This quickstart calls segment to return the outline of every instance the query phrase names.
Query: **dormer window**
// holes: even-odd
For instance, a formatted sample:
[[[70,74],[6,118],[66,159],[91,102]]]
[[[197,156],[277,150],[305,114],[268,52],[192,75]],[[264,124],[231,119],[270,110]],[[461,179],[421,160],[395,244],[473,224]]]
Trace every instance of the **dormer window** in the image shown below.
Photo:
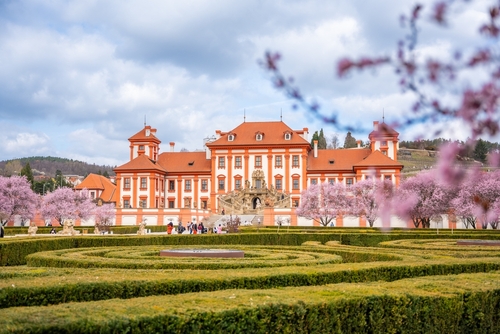
[[[332,165],[334,164],[334,160],[329,160],[329,164]]]
[[[256,139],[257,141],[261,141],[263,138],[263,134],[259,132],[259,133],[256,134]]]
[[[290,140],[291,138],[291,133],[288,132],[284,134],[286,135],[284,136],[285,140]]]
[[[233,134],[229,134],[228,137],[228,141],[234,141],[235,135]]]
[[[150,136],[150,129],[146,129],[145,134],[145,136]]]

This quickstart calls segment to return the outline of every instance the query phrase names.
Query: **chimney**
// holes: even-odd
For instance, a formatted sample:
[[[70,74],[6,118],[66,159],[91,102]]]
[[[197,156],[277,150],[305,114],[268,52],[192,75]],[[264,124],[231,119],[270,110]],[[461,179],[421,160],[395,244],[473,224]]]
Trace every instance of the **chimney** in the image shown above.
[[[318,154],[318,140],[315,140],[313,141],[314,145],[314,158],[317,158]]]
[[[361,140],[357,140],[356,142],[357,144],[357,148],[361,148]]]
[[[373,123],[374,131],[378,131],[378,127],[379,121],[373,121]]]
[[[170,152],[174,152],[174,150],[175,142],[171,142],[169,143],[170,145]]]

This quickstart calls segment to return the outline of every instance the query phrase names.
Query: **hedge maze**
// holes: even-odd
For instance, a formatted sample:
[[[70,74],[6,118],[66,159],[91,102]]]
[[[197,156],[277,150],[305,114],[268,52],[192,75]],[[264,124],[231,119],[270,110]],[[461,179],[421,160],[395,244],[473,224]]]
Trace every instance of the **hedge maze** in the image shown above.
[[[314,333],[500,333],[500,246],[457,246],[459,239],[500,240],[500,234],[495,231],[439,231],[393,231],[385,233],[372,229],[295,229],[283,234],[267,228],[261,231],[226,235],[101,236],[9,238],[0,241],[0,306],[2,313],[0,320],[0,333],[94,333],[98,332],[157,333],[238,333]],[[165,249],[237,249],[245,252],[245,257],[228,259],[159,257],[159,251]]]

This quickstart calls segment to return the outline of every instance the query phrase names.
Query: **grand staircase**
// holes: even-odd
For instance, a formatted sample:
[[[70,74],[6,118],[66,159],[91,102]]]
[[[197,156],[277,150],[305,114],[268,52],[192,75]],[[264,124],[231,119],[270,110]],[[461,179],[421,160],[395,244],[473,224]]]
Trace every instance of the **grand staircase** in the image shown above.
[[[262,226],[263,220],[263,215],[237,215],[240,219],[241,225],[245,227],[245,222],[248,222],[257,227],[259,218]],[[211,215],[208,219],[208,223],[205,225],[210,226],[217,226],[220,224],[225,227],[225,220],[229,219],[231,215]],[[232,215],[233,219],[237,216],[236,215]]]

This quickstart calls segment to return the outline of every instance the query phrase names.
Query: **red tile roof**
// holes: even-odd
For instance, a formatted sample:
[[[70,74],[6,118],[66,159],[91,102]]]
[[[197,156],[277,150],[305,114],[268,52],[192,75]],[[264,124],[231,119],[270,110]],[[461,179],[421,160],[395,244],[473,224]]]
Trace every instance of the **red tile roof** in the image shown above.
[[[318,156],[314,159],[314,151],[309,152],[307,170],[308,172],[317,171],[343,171],[348,170],[352,171],[354,165],[370,155],[371,151],[370,149],[318,149]],[[329,163],[333,160],[333,164]]]
[[[157,163],[150,159],[149,158],[148,156],[143,154],[144,155],[140,155],[134,159],[123,165],[117,167],[113,170],[120,172],[120,171],[139,170],[154,170],[164,172],[166,172],[164,168],[158,163]]]
[[[184,172],[211,172],[211,159],[206,159],[206,152],[164,152],[159,155],[158,163],[169,173]]]
[[[161,142],[155,135],[155,134],[157,130],[152,128],[150,127],[152,126],[145,126],[144,128],[137,133],[131,137],[130,136],[129,141],[151,141],[159,143]],[[149,130],[150,133],[149,136],[146,136],[146,130]]]
[[[78,185],[74,188],[79,190],[86,189],[90,190],[94,189],[103,191],[99,197],[103,199],[106,202],[112,202],[116,187],[109,179],[101,175],[94,174],[90,174]]]
[[[293,130],[283,122],[279,121],[273,121],[269,122],[244,122],[234,129],[228,132],[221,132],[221,137],[213,142],[206,145],[210,147],[219,146],[263,146],[285,144],[292,144],[309,145],[310,143],[298,134],[303,131]],[[258,133],[264,134],[262,140],[258,141],[256,139],[256,134]],[[290,140],[285,140],[285,133],[287,132],[291,133],[292,135]],[[228,140],[228,134],[234,134],[235,136],[233,141]]]
[[[363,160],[353,165],[356,167],[377,167],[384,166],[399,167],[403,168],[403,165],[386,156],[378,150],[376,150]]]
[[[400,134],[391,127],[385,123],[379,123],[378,126],[378,130],[374,130],[369,134],[369,138],[373,137],[373,136],[377,137],[384,136],[391,136],[391,137],[400,135]]]

